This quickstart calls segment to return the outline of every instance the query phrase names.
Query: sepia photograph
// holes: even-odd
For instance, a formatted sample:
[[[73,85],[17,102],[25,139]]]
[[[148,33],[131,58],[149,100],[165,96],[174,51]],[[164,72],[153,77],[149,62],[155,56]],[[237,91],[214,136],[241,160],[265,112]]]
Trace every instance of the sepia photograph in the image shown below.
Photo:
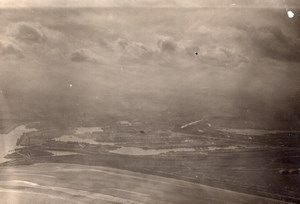
[[[0,0],[0,204],[283,204],[300,203],[300,0]]]

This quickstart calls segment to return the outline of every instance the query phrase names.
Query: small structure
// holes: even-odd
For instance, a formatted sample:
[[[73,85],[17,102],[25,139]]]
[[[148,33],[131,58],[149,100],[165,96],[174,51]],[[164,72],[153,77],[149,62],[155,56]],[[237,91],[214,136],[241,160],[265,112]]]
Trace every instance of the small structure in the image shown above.
[[[291,169],[287,172],[289,172],[289,174],[299,174],[299,169]]]
[[[128,126],[132,126],[132,123],[128,121],[118,121],[117,123],[121,125]]]
[[[296,174],[300,174],[300,168],[298,169],[283,169],[279,170],[279,173],[282,175],[287,175]]]
[[[282,176],[283,175],[289,174],[289,171],[286,169],[283,169],[279,170],[279,172]]]

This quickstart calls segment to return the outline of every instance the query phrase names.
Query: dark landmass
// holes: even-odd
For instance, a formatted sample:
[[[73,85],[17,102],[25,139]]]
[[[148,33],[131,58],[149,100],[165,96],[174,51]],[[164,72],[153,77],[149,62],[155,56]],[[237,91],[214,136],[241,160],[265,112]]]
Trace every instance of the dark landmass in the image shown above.
[[[299,161],[300,153],[298,146],[299,133],[284,133],[265,135],[250,135],[242,135],[230,133],[225,133],[207,125],[207,121],[182,129],[175,126],[172,131],[156,131],[152,128],[148,128],[144,133],[140,133],[141,124],[129,126],[125,126],[113,124],[102,132],[81,135],[81,138],[93,138],[101,144],[91,144],[75,142],[61,142],[53,139],[59,136],[74,133],[73,128],[47,130],[45,125],[40,130],[36,132],[26,133],[20,138],[18,144],[24,147],[7,156],[11,161],[1,164],[1,166],[9,166],[30,165],[38,163],[69,163],[93,166],[104,166],[179,179],[234,191],[291,202],[299,202],[300,173],[284,175],[279,172],[283,169],[299,169],[300,165]],[[156,155],[123,155],[110,152],[121,147],[134,147],[148,149],[195,148],[195,151],[181,152],[171,151],[167,153]],[[51,151],[73,152],[77,154],[59,156],[53,155]],[[105,144],[113,141],[114,145]],[[194,131],[201,128],[201,132]],[[32,123],[29,127],[35,127]]]

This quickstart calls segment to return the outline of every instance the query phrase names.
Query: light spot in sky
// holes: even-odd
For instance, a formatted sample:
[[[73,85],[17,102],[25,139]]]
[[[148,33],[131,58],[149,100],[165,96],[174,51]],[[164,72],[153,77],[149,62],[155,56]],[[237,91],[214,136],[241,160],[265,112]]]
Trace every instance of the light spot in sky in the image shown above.
[[[72,84],[69,85],[72,89],[73,85]]]
[[[294,16],[294,14],[290,9],[287,13],[287,14],[289,18],[293,18]]]

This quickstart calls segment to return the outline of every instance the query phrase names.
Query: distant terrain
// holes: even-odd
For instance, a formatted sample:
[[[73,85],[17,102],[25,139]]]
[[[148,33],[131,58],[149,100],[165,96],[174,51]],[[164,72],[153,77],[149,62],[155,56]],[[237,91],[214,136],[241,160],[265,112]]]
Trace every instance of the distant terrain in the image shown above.
[[[38,131],[27,132],[21,135],[17,142],[18,147],[4,158],[11,159],[1,165],[11,168],[15,166],[31,165],[39,163],[68,163],[92,166],[103,166],[127,170],[183,180],[207,185],[223,189],[286,201],[299,202],[299,191],[300,173],[285,175],[279,172],[284,169],[299,169],[298,154],[299,156],[298,143],[299,132],[294,131],[265,134],[265,131],[261,131],[261,135],[257,133],[252,135],[247,129],[244,134],[239,134],[220,130],[208,121],[200,121],[189,126],[173,126],[170,130],[168,124],[158,130],[148,123],[127,121],[117,121],[111,125],[87,127],[79,127],[57,128],[53,124],[44,122],[36,122],[27,124],[27,128],[34,128]]]

